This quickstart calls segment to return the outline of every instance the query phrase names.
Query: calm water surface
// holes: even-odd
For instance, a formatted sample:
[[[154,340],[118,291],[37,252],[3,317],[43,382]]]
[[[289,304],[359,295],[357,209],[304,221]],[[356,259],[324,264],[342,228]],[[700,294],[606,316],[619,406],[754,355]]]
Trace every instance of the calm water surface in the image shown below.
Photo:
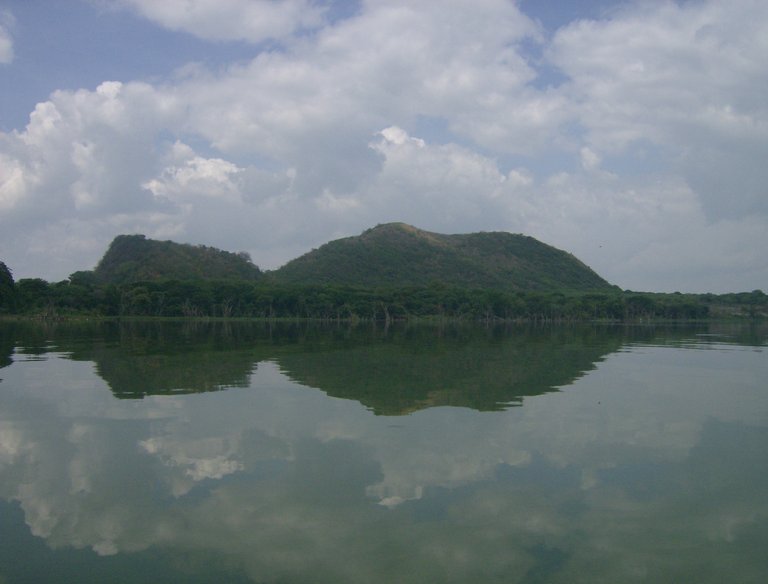
[[[0,583],[124,582],[385,583],[397,582],[622,583],[638,582],[765,583],[768,571],[768,330],[765,326],[484,328],[467,326],[327,327],[229,323],[148,323],[38,326],[0,322]]]

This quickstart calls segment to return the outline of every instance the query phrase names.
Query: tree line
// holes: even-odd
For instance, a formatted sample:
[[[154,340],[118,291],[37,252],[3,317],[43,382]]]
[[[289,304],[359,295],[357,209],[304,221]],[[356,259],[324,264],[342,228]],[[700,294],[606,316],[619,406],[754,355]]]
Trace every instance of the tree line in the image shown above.
[[[124,284],[99,284],[89,272],[77,272],[64,281],[52,283],[37,278],[13,280],[8,269],[0,261],[0,313],[53,318],[75,315],[102,317],[129,317],[297,318],[328,320],[380,320],[385,321],[434,317],[479,320],[580,321],[602,320],[629,321],[664,319],[690,320],[723,317],[758,317],[768,315],[768,296],[759,290],[746,293],[720,294],[645,293],[620,290],[590,293],[565,291],[527,292],[461,288],[438,283],[418,287],[374,288],[328,285],[292,285],[234,280],[210,281],[188,281],[176,280],[136,282]]]

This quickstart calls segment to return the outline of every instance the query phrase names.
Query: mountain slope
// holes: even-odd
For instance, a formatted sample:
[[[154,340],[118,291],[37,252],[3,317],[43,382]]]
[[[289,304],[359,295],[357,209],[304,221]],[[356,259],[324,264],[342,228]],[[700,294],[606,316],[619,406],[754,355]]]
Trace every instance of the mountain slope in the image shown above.
[[[143,235],[120,235],[115,238],[93,272],[98,282],[121,284],[122,283],[151,280],[221,280],[225,279],[256,280],[261,276],[261,271],[251,261],[247,254],[229,252],[206,246],[198,246],[148,239]]]
[[[528,236],[499,232],[446,235],[424,231],[402,223],[389,223],[367,230],[360,235],[332,241],[288,263],[270,274],[270,280],[286,284],[332,284],[371,287],[404,286],[425,286],[436,282],[462,287],[492,288],[511,290],[550,290],[554,289],[595,290],[611,288],[610,284],[573,256]]]

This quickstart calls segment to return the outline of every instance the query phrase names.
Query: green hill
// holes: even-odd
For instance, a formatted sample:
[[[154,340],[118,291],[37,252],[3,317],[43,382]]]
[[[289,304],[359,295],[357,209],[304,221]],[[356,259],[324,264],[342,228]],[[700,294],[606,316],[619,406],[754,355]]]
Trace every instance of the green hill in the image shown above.
[[[612,286],[572,255],[527,236],[502,232],[486,232],[456,235],[445,235],[424,231],[402,223],[389,223],[367,230],[360,235],[332,241],[288,263],[281,268],[269,274],[270,279],[280,284],[328,284],[370,287],[426,286],[437,282],[459,287],[488,288],[511,290],[593,290],[608,289]]]
[[[332,241],[288,263],[277,270],[263,274],[244,253],[233,253],[210,247],[153,240],[141,235],[120,235],[114,239],[92,274],[95,282],[120,284],[142,281],[175,280],[227,280],[256,281],[265,276],[267,281],[282,285],[339,285],[365,288],[388,287],[420,287],[438,283],[454,287],[528,291],[575,290],[607,290],[611,285],[572,255],[527,236],[502,232],[488,232],[454,235],[432,233],[401,223],[391,223],[374,227],[357,236]]]
[[[97,282],[118,284],[140,281],[165,280],[257,280],[261,275],[259,268],[253,264],[247,254],[223,251],[212,247],[181,244],[170,241],[160,241],[149,239],[142,235],[120,235],[115,238],[93,272]]]

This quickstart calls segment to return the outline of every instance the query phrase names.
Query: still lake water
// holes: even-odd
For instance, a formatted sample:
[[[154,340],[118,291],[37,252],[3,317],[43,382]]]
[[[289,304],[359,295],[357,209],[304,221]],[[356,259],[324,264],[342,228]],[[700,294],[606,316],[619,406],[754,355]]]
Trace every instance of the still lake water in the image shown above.
[[[415,583],[440,582],[578,583],[765,583],[768,571],[768,327],[762,326],[610,327],[339,326],[196,323],[60,324],[46,327],[0,321],[0,583],[93,582]]]

